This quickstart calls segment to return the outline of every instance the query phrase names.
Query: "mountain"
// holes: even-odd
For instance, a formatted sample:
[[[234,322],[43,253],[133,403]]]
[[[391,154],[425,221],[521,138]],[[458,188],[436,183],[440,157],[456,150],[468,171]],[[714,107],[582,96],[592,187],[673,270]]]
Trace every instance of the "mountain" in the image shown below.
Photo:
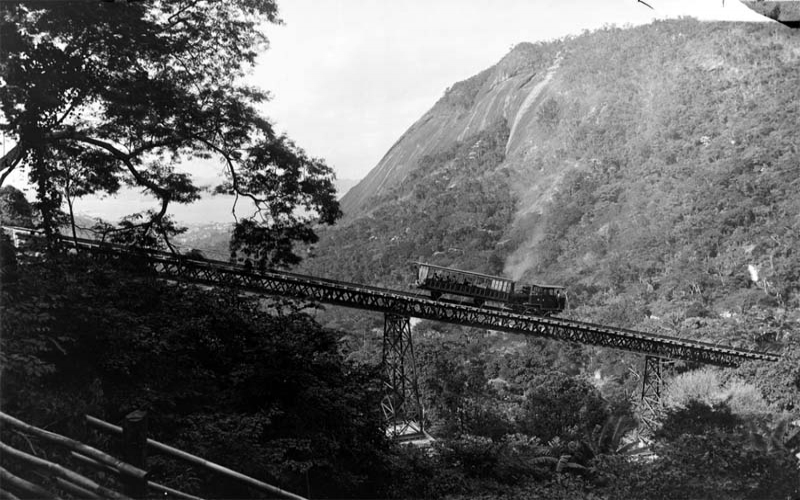
[[[760,338],[779,338],[798,317],[800,266],[795,250],[800,242],[800,200],[796,195],[800,174],[797,132],[800,127],[800,34],[777,24],[711,23],[682,19],[624,29],[613,27],[545,43],[520,44],[494,66],[454,86],[394,144],[377,166],[341,200],[346,219],[338,226],[324,231],[304,271],[359,282],[405,287],[414,277],[409,261],[418,260],[531,281],[567,285],[570,295],[570,313],[583,319],[751,346]]]
[[[502,120],[511,130],[505,146],[507,156],[514,156],[521,151],[521,142],[531,118],[528,112],[547,95],[548,84],[556,73],[562,60],[558,44],[521,44],[495,66],[449,88],[439,102],[407,131],[369,174],[342,198],[342,208],[346,215],[353,217],[363,214],[367,210],[368,198],[386,193],[394,186],[403,182],[422,160],[487,129]]]
[[[739,0],[753,11],[793,28],[800,28],[800,1],[796,0]]]
[[[357,179],[338,179],[338,177],[335,181],[335,186],[339,199],[340,199],[352,188],[361,181]]]

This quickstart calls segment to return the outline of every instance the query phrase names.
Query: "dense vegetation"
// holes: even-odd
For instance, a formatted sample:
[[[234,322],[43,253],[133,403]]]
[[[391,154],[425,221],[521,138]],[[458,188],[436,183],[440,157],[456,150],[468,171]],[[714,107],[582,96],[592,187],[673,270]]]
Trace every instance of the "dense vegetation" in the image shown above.
[[[162,282],[136,272],[135,262],[103,265],[66,255],[32,259],[21,255],[3,268],[2,401],[3,410],[33,423],[114,449],[79,425],[84,412],[115,422],[132,409],[149,411],[151,436],[293,491],[313,497],[366,498],[511,497],[598,498],[712,498],[724,491],[725,498],[787,498],[797,493],[797,465],[784,441],[788,415],[796,414],[798,350],[779,367],[755,366],[755,370],[773,370],[768,386],[778,388],[786,381],[783,397],[763,399],[759,390],[741,381],[724,385],[710,372],[711,384],[688,383],[689,388],[710,387],[705,393],[675,392],[651,449],[658,459],[632,460],[636,420],[625,398],[605,397],[591,381],[580,375],[579,352],[530,342],[522,345],[490,335],[474,339],[438,328],[417,342],[426,407],[437,441],[429,448],[401,447],[386,440],[379,413],[380,375],[373,364],[346,359],[338,341],[342,334],[317,326],[300,304],[235,296],[224,290],[205,290]],[[225,498],[250,496],[245,488],[197,471],[186,470],[156,455],[148,462],[156,480],[202,495]]]
[[[293,491],[312,496],[383,496],[380,481],[387,463],[389,446],[382,429],[379,414],[380,388],[378,375],[368,366],[344,363],[337,349],[337,334],[314,323],[301,304],[241,297],[224,290],[203,290],[165,282],[131,272],[136,262],[98,263],[58,254],[45,260],[22,257],[3,270],[2,354],[2,410],[54,431],[88,439],[80,423],[85,412],[117,423],[128,411],[148,410],[152,437]],[[156,457],[150,462],[156,477],[180,489],[214,497],[247,496],[247,491],[200,471],[188,472]]]
[[[325,231],[300,271],[367,283],[405,288],[413,279],[408,260],[419,260],[490,273],[513,272],[526,280],[567,284],[571,317],[783,352],[782,361],[722,370],[679,365],[653,431],[641,426],[638,403],[641,363],[634,355],[424,322],[415,325],[415,348],[428,429],[438,440],[426,449],[398,446],[386,440],[379,413],[381,318],[373,315],[235,295],[160,282],[126,265],[103,266],[66,255],[31,259],[3,247],[0,403],[5,411],[54,430],[81,435],[78,419],[85,411],[115,421],[131,409],[148,409],[155,437],[296,492],[314,497],[419,498],[753,499],[798,497],[800,490],[796,453],[800,444],[791,423],[800,417],[800,340],[798,333],[797,201],[792,191],[797,181],[798,57],[796,36],[762,26],[708,24],[682,20],[626,30],[611,28],[540,46],[519,46],[513,59],[527,68],[536,53],[562,51],[564,62],[535,113],[537,150],[518,165],[505,156],[510,124],[500,120],[423,158],[403,182],[374,200],[369,215]],[[166,483],[208,496],[245,496],[248,491],[156,461],[155,470]],[[1,192],[3,220],[25,225],[39,217],[12,189]],[[484,73],[441,102],[456,113],[468,109],[486,79]],[[525,185],[556,172],[560,181],[551,200],[524,199]]]
[[[744,333],[733,324],[742,320],[754,305],[766,306],[774,313],[769,338],[781,338],[780,323],[794,320],[788,311],[798,308],[798,266],[793,252],[800,234],[796,215],[800,207],[794,193],[800,154],[796,146],[796,131],[800,123],[800,74],[793,70],[798,62],[796,34],[782,30],[767,34],[764,27],[713,25],[684,21],[628,30],[607,30],[570,41],[570,65],[565,64],[558,84],[560,92],[552,97],[554,111],[551,150],[542,159],[545,169],[570,162],[579,166],[567,172],[549,206],[534,225],[519,224],[519,232],[542,231],[540,241],[530,248],[527,267],[536,274],[571,284],[573,305],[589,307],[613,300],[627,302],[649,316],[719,318],[726,310],[732,318],[721,328],[678,334],[755,344],[732,336]],[[611,47],[626,47],[624,53]]]
[[[569,317],[786,354],[781,363],[713,372],[723,380],[701,406],[689,405],[699,397],[691,365],[679,365],[691,397],[676,398],[659,419],[667,428],[679,419],[694,418],[709,425],[684,437],[657,435],[655,447],[659,460],[651,466],[617,457],[608,448],[592,456],[592,433],[639,416],[641,360],[632,355],[477,332],[423,322],[416,326],[416,351],[423,376],[422,388],[431,430],[459,450],[460,471],[475,481],[454,480],[470,494],[517,491],[520,496],[545,493],[487,486],[508,472],[501,472],[520,445],[512,436],[534,439],[537,447],[557,435],[564,447],[532,448],[539,457],[569,455],[571,462],[609,476],[605,488],[597,475],[581,474],[575,483],[551,485],[550,496],[608,495],[612,498],[783,498],[797,486],[797,471],[781,459],[766,465],[747,453],[778,452],[752,436],[777,436],[786,421],[799,418],[798,323],[798,202],[795,192],[800,162],[795,133],[800,127],[800,81],[797,34],[782,28],[679,20],[626,30],[610,28],[547,44],[521,45],[503,63],[529,67],[528,58],[560,53],[564,59],[537,106],[529,140],[536,146],[521,159],[504,156],[509,124],[502,121],[423,158],[392,190],[370,200],[367,214],[325,231],[305,270],[349,280],[406,287],[414,280],[410,259],[568,286],[570,297]],[[350,333],[345,339],[351,358],[376,362],[380,355],[380,318],[333,310],[320,319]],[[452,89],[455,98],[440,101],[434,111],[465,114],[487,76],[483,73]],[[549,199],[526,199],[528,187],[557,179]],[[710,413],[732,410],[731,425],[718,430]],[[778,470],[789,490],[763,491]],[[705,485],[690,480],[709,456],[719,456],[719,462],[706,462]],[[469,468],[463,454],[479,452],[484,468]],[[476,144],[493,145],[494,153],[470,154]],[[670,485],[673,481],[687,484],[680,492]],[[549,425],[545,414],[558,418]]]

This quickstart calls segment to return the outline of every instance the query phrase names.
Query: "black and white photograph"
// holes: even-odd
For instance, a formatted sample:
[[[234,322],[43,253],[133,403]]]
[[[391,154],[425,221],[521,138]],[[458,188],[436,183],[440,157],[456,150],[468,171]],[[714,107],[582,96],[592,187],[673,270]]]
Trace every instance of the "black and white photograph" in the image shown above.
[[[800,0],[0,0],[0,499],[800,500]]]

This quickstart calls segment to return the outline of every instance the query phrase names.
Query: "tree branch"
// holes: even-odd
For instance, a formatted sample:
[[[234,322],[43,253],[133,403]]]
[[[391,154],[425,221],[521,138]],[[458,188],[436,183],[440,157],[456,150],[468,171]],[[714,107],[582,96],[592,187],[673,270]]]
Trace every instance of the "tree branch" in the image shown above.
[[[161,222],[166,214],[173,194],[168,190],[151,181],[142,175],[136,168],[131,160],[133,156],[120,150],[110,143],[91,137],[82,133],[71,132],[63,135],[63,138],[67,138],[99,147],[109,152],[116,158],[123,162],[128,170],[139,184],[145,186],[155,193],[161,202],[161,209],[150,221],[144,225],[146,233],[150,231],[152,224],[157,222],[159,227],[161,227]],[[174,251],[173,247],[165,237],[168,247]],[[163,230],[160,233],[165,234]]]
[[[249,198],[259,207],[263,204],[268,202],[265,199],[257,197],[251,193],[243,191],[239,188],[239,182],[234,165],[226,151],[204,138],[199,136],[194,136],[195,139],[205,144],[210,148],[222,155],[225,160],[228,170],[231,175],[233,189],[236,194]]]
[[[60,126],[63,122],[75,108],[76,107],[78,102],[81,100],[79,95],[79,97],[77,97],[72,101],[67,109],[61,117],[62,118],[59,118],[55,124],[55,126]]]
[[[62,138],[67,138],[99,147],[109,152],[116,158],[123,162],[130,173],[131,173],[138,183],[152,190],[159,198],[166,199],[171,197],[170,191],[149,180],[138,171],[131,161],[134,155],[123,152],[110,143],[89,136],[82,133],[72,132],[74,133],[65,134]]]
[[[8,176],[12,172],[13,172],[21,160],[24,152],[22,147],[18,144],[17,144],[7,153],[0,160],[0,171],[5,170],[0,178],[0,186],[2,186]]]
[[[162,29],[159,33],[163,33],[168,31],[179,24],[186,20],[177,16],[179,16],[191,8],[195,7],[199,2],[199,0],[193,0],[188,2],[182,7],[167,19],[167,23]],[[179,19],[172,20],[177,17]]]
[[[131,158],[138,156],[150,150],[162,147],[166,147],[178,144],[181,140],[172,138],[172,139],[148,143],[145,144],[127,154]]]

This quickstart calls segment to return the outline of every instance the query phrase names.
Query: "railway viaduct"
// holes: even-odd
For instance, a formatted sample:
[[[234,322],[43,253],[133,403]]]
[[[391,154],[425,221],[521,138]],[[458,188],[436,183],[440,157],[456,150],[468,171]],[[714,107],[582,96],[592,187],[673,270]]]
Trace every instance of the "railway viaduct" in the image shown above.
[[[388,425],[399,438],[413,438],[423,434],[423,413],[418,390],[410,322],[412,317],[639,353],[645,356],[642,396],[643,406],[652,413],[659,400],[664,383],[665,370],[675,359],[720,366],[735,366],[748,360],[778,361],[778,354],[720,346],[709,343],[553,317],[530,316],[499,308],[481,307],[433,299],[425,295],[274,270],[259,271],[222,261],[199,259],[160,251],[138,251],[134,253],[128,249],[95,240],[63,237],[61,242],[64,247],[98,260],[136,259],[142,270],[169,280],[201,285],[226,287],[250,293],[281,296],[384,313],[383,361],[384,369],[384,395],[381,408]],[[3,227],[18,239],[20,235],[30,235],[30,230]]]

